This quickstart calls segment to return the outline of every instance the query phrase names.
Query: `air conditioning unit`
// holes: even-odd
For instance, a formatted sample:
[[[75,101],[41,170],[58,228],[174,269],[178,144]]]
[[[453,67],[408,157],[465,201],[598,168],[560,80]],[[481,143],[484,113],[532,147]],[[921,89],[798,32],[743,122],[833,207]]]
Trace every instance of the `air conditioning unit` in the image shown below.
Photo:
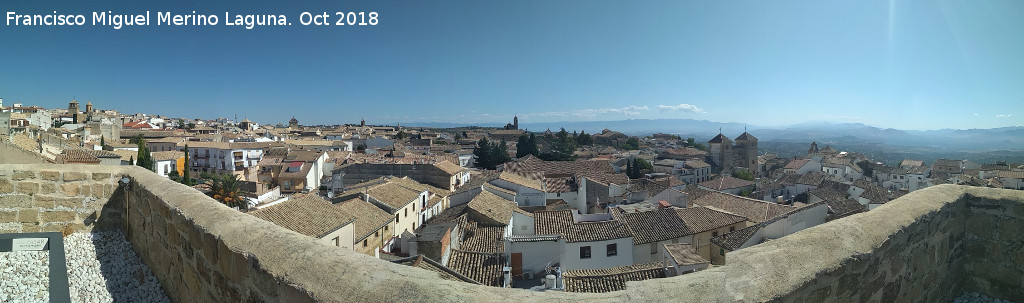
[[[534,275],[533,272],[528,272],[524,273],[524,278],[528,280],[530,280],[534,279]]]

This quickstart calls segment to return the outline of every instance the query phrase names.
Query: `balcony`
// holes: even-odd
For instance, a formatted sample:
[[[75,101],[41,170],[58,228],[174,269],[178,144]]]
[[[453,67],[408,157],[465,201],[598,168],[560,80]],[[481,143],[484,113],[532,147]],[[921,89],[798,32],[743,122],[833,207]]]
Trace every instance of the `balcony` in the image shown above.
[[[623,291],[593,294],[496,288],[439,279],[436,273],[383,261],[359,253],[329,247],[307,237],[229,208],[188,187],[140,168],[78,165],[0,165],[0,218],[0,229],[18,227],[14,232],[48,231],[69,223],[82,228],[124,228],[134,250],[151,269],[172,301],[270,301],[305,302],[414,301],[421,302],[610,301],[714,302],[731,301],[880,301],[947,302],[967,290],[1002,299],[1024,301],[1024,197],[1023,191],[944,185],[919,190],[867,212],[840,219],[781,238],[727,254],[727,265],[676,277],[630,282]],[[67,202],[75,205],[72,219],[48,215]],[[127,188],[116,183],[122,174],[132,180]],[[24,220],[23,212],[35,214],[38,221]]]

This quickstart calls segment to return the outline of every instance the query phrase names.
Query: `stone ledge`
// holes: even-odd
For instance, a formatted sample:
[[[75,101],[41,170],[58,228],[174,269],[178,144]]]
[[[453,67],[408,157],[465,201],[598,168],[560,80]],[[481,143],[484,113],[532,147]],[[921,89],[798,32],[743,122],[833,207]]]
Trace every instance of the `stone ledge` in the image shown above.
[[[911,233],[933,230],[941,226],[939,220],[959,220],[964,227],[966,219],[960,215],[948,217],[949,207],[963,207],[965,200],[996,202],[1010,215],[1019,216],[1024,207],[1024,192],[1018,191],[943,185],[914,192],[873,210],[804,230],[786,237],[731,253],[728,265],[682,276],[627,283],[627,290],[597,294],[530,291],[489,287],[438,279],[434,273],[387,262],[352,251],[341,250],[318,244],[315,240],[231,209],[189,188],[137,167],[70,166],[40,165],[0,165],[0,173],[50,170],[108,173],[112,176],[129,175],[133,180],[132,196],[155,200],[142,202],[127,214],[131,222],[166,211],[171,216],[162,220],[175,226],[154,234],[152,222],[132,223],[157,238],[144,241],[181,242],[161,238],[175,236],[166,230],[174,231],[191,245],[169,246],[179,251],[157,254],[186,263],[173,262],[166,267],[150,264],[154,271],[173,272],[176,278],[165,282],[165,288],[186,292],[190,284],[203,283],[204,293],[191,294],[214,300],[233,298],[256,300],[299,302],[406,301],[433,302],[583,301],[606,302],[637,301],[688,301],[697,302],[837,299],[841,292],[840,287],[812,284],[819,279],[845,279],[865,288],[861,300],[878,300],[903,293],[927,280],[913,280],[892,284],[891,266],[878,266],[888,250],[904,253],[918,250],[895,245],[920,236]],[[964,253],[962,229],[949,235],[949,244],[930,240],[920,241],[919,247],[940,250],[944,247]],[[873,280],[855,279],[846,272],[880,276]],[[941,299],[928,294],[922,294],[922,298]],[[185,268],[196,269],[195,277]],[[39,224],[23,228],[39,229]],[[903,268],[924,266],[907,264]]]

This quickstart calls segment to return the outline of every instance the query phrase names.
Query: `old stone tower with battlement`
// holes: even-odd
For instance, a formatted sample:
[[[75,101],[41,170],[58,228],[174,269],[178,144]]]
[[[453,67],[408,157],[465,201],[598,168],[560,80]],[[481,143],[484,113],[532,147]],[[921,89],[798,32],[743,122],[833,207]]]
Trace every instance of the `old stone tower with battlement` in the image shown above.
[[[717,172],[731,172],[736,168],[744,168],[752,172],[757,172],[757,164],[758,150],[757,143],[758,139],[747,132],[744,132],[733,141],[721,134],[708,141],[708,155]]]

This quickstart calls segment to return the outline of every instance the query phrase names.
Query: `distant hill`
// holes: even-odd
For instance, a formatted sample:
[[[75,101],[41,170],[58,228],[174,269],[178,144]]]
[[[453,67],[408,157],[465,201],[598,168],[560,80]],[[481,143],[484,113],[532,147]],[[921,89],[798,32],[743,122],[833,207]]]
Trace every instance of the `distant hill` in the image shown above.
[[[564,127],[569,132],[583,130],[589,133],[597,133],[606,128],[631,135],[644,136],[656,133],[676,134],[683,138],[693,137],[699,142],[706,142],[719,133],[719,129],[730,138],[738,136],[747,128],[749,132],[759,139],[761,152],[775,152],[785,157],[805,154],[810,142],[815,141],[821,146],[829,144],[839,149],[863,153],[881,162],[899,161],[905,158],[924,160],[929,163],[938,158],[967,159],[984,162],[1006,161],[1015,162],[1024,162],[1024,127],[1020,126],[985,129],[969,129],[965,130],[949,129],[918,131],[875,127],[859,123],[805,123],[782,127],[770,127],[687,119],[634,119],[617,121],[588,121],[533,123],[520,123],[520,127],[537,133],[550,129],[555,132]],[[446,123],[420,123],[415,126],[450,128],[469,126],[468,124]],[[493,123],[478,126],[499,127],[505,124]]]

